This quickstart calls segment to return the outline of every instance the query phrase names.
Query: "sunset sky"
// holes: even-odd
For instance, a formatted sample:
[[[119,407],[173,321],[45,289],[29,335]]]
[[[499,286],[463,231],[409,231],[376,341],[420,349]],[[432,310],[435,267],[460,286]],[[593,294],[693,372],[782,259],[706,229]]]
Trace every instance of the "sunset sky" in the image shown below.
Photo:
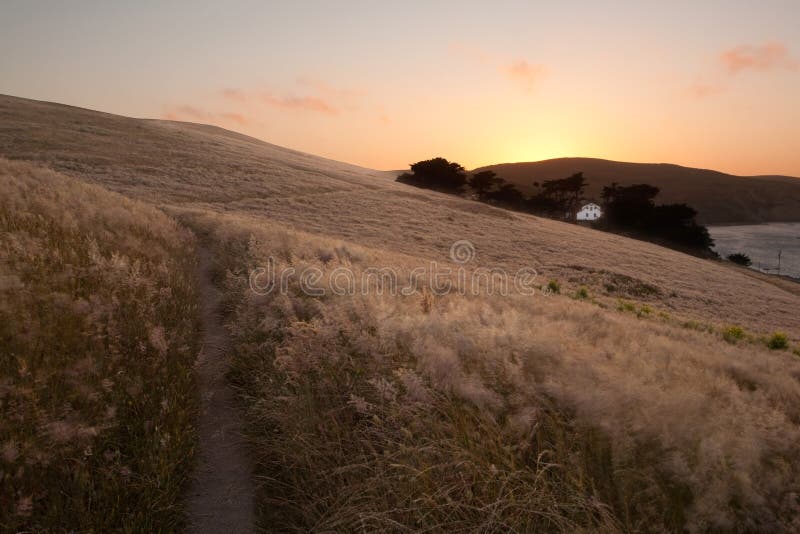
[[[400,169],[417,160],[440,155],[471,168],[492,163],[535,160],[565,156],[590,156],[627,161],[679,163],[741,174],[800,174],[800,1],[756,1],[476,2],[386,2],[368,1],[226,2],[200,8],[198,2],[56,2],[4,0],[0,9],[0,93],[64,103],[126,115],[212,123],[280,145],[373,168]]]

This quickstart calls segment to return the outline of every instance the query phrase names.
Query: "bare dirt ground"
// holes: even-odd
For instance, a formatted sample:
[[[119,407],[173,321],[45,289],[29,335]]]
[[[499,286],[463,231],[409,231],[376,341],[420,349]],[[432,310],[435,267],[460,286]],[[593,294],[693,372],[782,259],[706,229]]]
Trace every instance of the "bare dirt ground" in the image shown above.
[[[203,346],[196,367],[201,398],[200,415],[198,423],[199,445],[196,470],[189,491],[187,512],[190,533],[253,532],[255,520],[253,498],[252,472],[242,432],[242,419],[237,408],[235,394],[225,377],[229,364],[227,353],[229,345],[228,337],[219,315],[219,294],[211,278],[212,257],[207,249],[200,247],[198,273],[203,333]]]

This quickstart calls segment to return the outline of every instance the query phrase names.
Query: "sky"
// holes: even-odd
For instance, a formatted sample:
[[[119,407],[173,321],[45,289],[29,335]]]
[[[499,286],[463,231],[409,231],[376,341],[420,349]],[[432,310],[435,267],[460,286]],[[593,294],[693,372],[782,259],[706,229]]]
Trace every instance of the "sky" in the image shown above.
[[[136,2],[3,0],[0,4],[0,93],[69,104],[123,115],[210,123],[305,152],[378,169],[405,169],[412,162],[440,155],[472,169],[486,164],[578,156],[640,162],[666,162],[743,174],[800,174],[800,1],[669,1],[631,0],[583,2],[491,1],[242,1],[214,2],[141,0]]]

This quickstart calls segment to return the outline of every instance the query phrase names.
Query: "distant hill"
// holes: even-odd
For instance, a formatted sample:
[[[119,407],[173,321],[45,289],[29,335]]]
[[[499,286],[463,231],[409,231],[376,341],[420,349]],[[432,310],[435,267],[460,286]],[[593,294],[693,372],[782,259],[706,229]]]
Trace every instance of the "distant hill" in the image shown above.
[[[536,162],[499,164],[479,168],[474,171],[492,170],[527,193],[534,191],[533,182],[563,178],[578,172],[583,172],[589,184],[587,195],[590,199],[599,200],[602,187],[616,182],[622,185],[646,183],[659,187],[661,191],[656,200],[660,203],[686,203],[698,210],[700,221],[707,224],[777,222],[800,221],[800,179],[786,176],[759,176],[745,177],[731,175],[711,170],[691,168],[670,164],[652,164],[630,163],[590,158],[560,158]]]

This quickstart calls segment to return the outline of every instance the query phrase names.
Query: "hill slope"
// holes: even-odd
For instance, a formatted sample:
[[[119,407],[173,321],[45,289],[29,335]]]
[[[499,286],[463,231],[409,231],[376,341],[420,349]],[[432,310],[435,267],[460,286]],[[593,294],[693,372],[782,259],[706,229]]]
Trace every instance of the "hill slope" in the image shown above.
[[[393,173],[375,171],[298,152],[215,127],[167,121],[133,119],[73,107],[10,97],[0,97],[0,156],[43,163],[66,174],[90,181],[139,199],[165,205],[199,208],[264,217],[297,229],[416,256],[446,259],[451,242],[468,239],[477,249],[476,261],[482,266],[516,270],[522,267],[534,267],[542,278],[558,278],[571,286],[587,285],[613,302],[618,298],[641,298],[696,319],[712,317],[720,323],[737,323],[762,331],[778,328],[800,336],[800,297],[797,285],[760,277],[756,273],[693,257],[654,245],[569,224],[512,212],[447,195],[395,183]]]
[[[474,171],[492,170],[506,180],[517,185],[523,192],[530,193],[534,191],[533,183],[553,179],[563,178],[582,171],[588,182],[587,197],[599,200],[603,186],[616,182],[622,185],[645,183],[658,187],[661,191],[656,200],[660,203],[686,203],[698,210],[700,221],[706,224],[779,222],[800,221],[800,178],[781,176],[761,176],[747,177],[735,176],[711,170],[690,168],[669,164],[628,163],[589,158],[559,158],[536,162],[499,164],[479,168]]]

